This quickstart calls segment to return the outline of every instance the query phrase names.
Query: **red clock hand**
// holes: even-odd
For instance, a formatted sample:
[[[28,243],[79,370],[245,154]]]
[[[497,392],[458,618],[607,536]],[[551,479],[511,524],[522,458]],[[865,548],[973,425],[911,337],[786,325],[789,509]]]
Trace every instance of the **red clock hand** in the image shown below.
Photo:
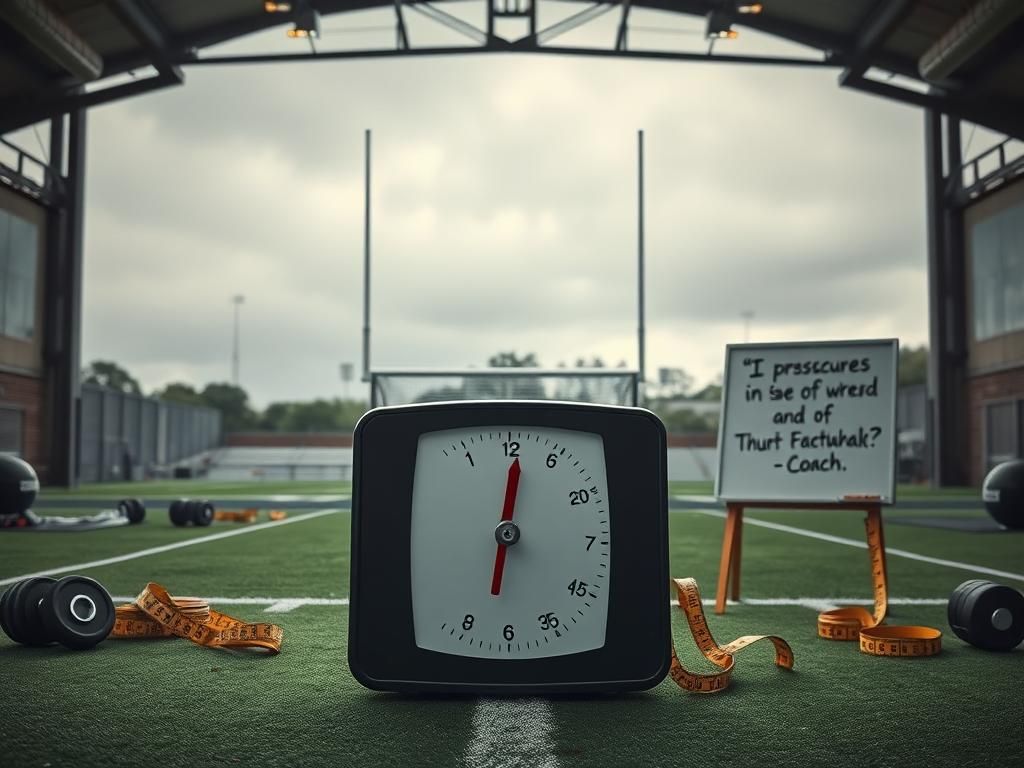
[[[518,457],[509,467],[507,478],[504,500],[500,522],[510,521],[513,516],[521,470]],[[492,579],[491,594],[496,596],[500,594],[501,585],[506,555],[507,545],[498,543]]]

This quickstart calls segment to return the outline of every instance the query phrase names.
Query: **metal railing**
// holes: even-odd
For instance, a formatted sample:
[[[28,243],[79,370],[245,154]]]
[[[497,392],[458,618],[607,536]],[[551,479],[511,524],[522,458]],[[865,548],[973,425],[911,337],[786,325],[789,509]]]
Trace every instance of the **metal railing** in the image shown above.
[[[1009,137],[964,163],[961,168],[962,190],[964,202],[973,200],[991,192],[1024,172],[1024,142]]]
[[[54,203],[62,192],[60,177],[48,163],[39,159],[7,140],[0,138],[0,182],[45,203]],[[4,156],[13,153],[13,163],[5,162]]]

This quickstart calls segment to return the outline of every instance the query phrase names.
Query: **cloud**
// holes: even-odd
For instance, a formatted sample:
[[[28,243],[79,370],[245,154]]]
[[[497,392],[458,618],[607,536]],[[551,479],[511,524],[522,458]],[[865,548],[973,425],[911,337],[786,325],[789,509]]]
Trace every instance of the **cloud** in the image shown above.
[[[637,129],[645,130],[648,373],[660,366],[684,367],[704,382],[720,371],[724,344],[742,339],[741,311],[754,311],[753,338],[861,337],[864,332],[921,342],[926,334],[922,118],[915,110],[837,88],[833,72],[511,55],[269,66],[188,69],[186,86],[97,109],[90,120],[85,275],[84,357],[116,358],[153,388],[183,377],[197,385],[229,377],[233,294],[247,296],[242,310],[242,382],[257,403],[340,394],[338,363],[361,359],[363,240],[363,131],[373,128],[373,357],[378,365],[480,366],[498,350],[534,351],[545,365],[598,355],[636,365]]]

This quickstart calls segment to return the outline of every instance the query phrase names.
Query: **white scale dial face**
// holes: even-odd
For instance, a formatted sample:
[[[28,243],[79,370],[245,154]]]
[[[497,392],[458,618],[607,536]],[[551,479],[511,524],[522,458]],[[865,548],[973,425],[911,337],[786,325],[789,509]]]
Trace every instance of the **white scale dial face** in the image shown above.
[[[496,426],[427,432],[418,439],[411,516],[411,592],[416,646],[424,649],[463,656],[499,659],[529,659],[572,654],[600,648],[605,644],[611,564],[610,527],[603,439],[597,434],[562,429]]]

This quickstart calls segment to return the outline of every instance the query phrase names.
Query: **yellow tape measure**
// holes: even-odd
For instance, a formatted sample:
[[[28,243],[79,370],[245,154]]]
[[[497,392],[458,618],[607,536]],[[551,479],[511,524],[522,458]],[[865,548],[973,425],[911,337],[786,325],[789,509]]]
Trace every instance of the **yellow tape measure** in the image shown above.
[[[794,661],[792,650],[786,641],[779,637],[771,635],[751,636],[742,636],[723,646],[717,644],[708,628],[697,583],[693,578],[672,579],[678,594],[678,603],[685,613],[689,627],[698,648],[707,660],[722,670],[721,672],[701,674],[687,671],[679,661],[673,644],[671,664],[669,674],[680,687],[688,691],[699,693],[712,693],[725,690],[729,685],[734,664],[734,653],[760,640],[767,639],[774,645],[776,653],[775,664],[783,669],[792,669]]]
[[[282,627],[267,623],[247,623],[213,610],[203,599],[192,597],[172,597],[161,585],[150,582],[132,604],[117,606],[115,613],[115,625],[110,637],[126,639],[177,636],[206,647],[245,648],[262,648],[274,655],[280,652],[283,635]]]
[[[891,626],[883,624],[888,608],[886,563],[880,509],[873,509],[868,512],[865,522],[867,540],[871,565],[875,602],[874,612],[870,613],[863,607],[845,607],[824,612],[818,615],[818,635],[825,639],[845,641],[859,640],[861,652],[881,656],[908,656],[917,657],[934,655],[940,653],[942,633],[937,629],[921,626]]]
[[[259,516],[259,509],[255,508],[247,508],[239,511],[235,510],[218,510],[214,512],[214,521],[245,523],[252,523],[256,522]],[[287,518],[287,513],[281,510],[275,509],[268,510],[268,518],[272,521],[278,521]]]

